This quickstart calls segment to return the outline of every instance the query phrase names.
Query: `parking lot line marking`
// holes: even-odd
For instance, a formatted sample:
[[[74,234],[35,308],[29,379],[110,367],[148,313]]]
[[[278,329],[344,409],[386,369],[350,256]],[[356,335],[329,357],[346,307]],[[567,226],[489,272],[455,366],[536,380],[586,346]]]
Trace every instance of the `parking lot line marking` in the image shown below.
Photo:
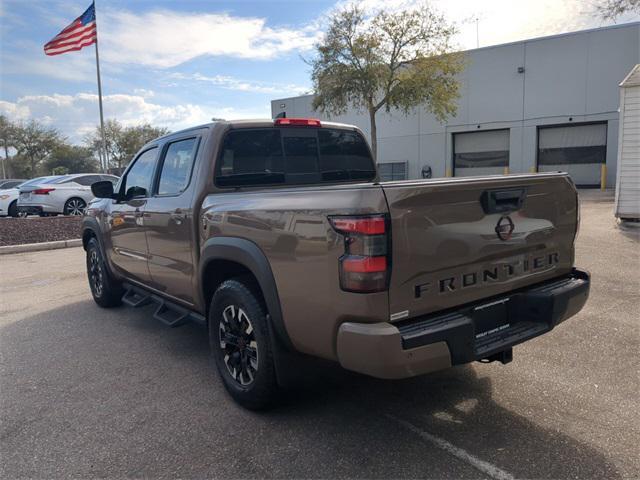
[[[463,449],[458,447],[443,439],[425,431],[407,421],[401,419],[390,414],[386,414],[387,417],[395,421],[420,437],[468,464],[483,473],[496,480],[513,480],[516,478],[509,473],[490,463],[480,459],[469,453]]]

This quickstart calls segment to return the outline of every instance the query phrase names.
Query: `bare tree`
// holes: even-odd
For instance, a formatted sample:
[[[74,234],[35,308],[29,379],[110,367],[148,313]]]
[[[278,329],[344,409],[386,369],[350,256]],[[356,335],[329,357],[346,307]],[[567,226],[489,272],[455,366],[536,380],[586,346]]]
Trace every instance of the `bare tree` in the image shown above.
[[[598,15],[604,19],[615,21],[620,16],[628,12],[632,12],[640,14],[640,0],[601,0],[596,6],[596,11]]]

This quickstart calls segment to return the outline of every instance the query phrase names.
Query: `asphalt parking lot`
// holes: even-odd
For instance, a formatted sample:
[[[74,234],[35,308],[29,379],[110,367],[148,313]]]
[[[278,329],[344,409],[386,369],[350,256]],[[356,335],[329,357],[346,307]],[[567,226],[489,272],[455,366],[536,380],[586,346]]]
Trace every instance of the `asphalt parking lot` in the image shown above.
[[[640,229],[622,230],[613,221],[611,195],[584,192],[576,264],[592,272],[592,294],[586,309],[551,333],[515,348],[512,364],[472,364],[416,379],[388,382],[331,369],[313,371],[307,386],[289,392],[283,406],[262,415],[245,411],[232,402],[213,371],[203,330],[193,325],[171,330],[152,319],[149,309],[99,309],[91,299],[84,271],[84,252],[79,248],[0,257],[0,478],[39,477],[165,477],[462,478],[634,478],[640,477]]]

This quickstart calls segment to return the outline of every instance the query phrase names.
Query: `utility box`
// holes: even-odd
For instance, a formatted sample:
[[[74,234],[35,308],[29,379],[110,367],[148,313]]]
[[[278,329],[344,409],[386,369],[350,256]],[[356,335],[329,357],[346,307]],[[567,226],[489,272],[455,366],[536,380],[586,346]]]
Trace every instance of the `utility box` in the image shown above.
[[[625,78],[620,85],[619,131],[615,207],[615,216],[621,220],[640,221],[640,64],[637,64]]]

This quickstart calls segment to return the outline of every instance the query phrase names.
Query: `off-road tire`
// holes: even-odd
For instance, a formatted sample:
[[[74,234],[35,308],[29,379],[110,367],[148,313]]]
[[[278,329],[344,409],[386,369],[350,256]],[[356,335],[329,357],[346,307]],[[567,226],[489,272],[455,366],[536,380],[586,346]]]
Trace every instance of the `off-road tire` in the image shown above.
[[[122,302],[123,290],[121,283],[114,279],[111,275],[105,263],[105,259],[98,242],[96,238],[91,238],[87,244],[86,255],[86,262],[88,278],[91,291],[94,301],[100,306],[104,308],[109,308],[121,305]]]
[[[248,279],[240,278],[224,281],[214,294],[210,305],[208,322],[210,347],[215,364],[226,389],[236,402],[246,408],[253,410],[261,410],[272,406],[278,396],[278,391],[271,339],[269,333],[267,311],[255,286]],[[243,337],[241,346],[233,344],[229,335],[225,332],[236,323],[230,321],[236,316],[238,328],[234,330],[239,332],[234,341],[239,345]],[[255,364],[253,353],[255,349]],[[245,314],[243,318],[240,311]],[[232,371],[236,372],[235,378]]]

